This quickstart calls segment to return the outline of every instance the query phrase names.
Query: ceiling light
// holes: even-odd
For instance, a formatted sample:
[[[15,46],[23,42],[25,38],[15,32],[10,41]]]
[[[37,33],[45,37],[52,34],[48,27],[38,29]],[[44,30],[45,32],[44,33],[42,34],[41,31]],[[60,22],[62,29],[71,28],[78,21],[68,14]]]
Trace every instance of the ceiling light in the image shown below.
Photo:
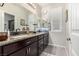
[[[34,9],[36,8],[35,4],[31,3],[27,3],[28,5]]]

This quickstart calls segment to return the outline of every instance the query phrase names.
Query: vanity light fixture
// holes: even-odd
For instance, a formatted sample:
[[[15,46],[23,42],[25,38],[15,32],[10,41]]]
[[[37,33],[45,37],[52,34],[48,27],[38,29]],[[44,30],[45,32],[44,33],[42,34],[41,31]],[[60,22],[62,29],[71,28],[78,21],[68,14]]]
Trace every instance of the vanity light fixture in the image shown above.
[[[3,7],[4,5],[4,3],[0,3],[0,7]]]

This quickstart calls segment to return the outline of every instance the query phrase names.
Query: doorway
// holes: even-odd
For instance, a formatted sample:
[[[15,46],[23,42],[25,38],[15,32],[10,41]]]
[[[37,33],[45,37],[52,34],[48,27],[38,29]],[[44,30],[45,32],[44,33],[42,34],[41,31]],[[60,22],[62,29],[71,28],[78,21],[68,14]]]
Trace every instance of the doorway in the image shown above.
[[[8,31],[14,31],[14,17],[15,19],[14,15],[8,14],[9,13],[4,13],[4,30],[6,31],[10,30]]]

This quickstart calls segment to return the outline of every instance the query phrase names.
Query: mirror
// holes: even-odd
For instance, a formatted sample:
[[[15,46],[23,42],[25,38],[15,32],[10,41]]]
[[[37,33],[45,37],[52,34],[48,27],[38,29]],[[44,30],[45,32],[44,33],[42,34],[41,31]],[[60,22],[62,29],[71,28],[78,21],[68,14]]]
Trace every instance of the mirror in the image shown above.
[[[17,34],[20,32],[26,31],[26,27],[27,25],[26,20],[22,18],[18,18],[18,20],[15,20],[15,18],[16,16],[12,14],[5,12],[4,13],[4,31],[7,32],[8,32],[8,29],[11,33],[12,34],[17,32]]]
[[[13,35],[19,34],[27,30],[26,28],[27,26],[26,20],[22,18],[19,18],[18,16],[18,20],[17,20],[15,15],[5,12],[3,13],[4,15],[4,32],[6,32],[10,31],[10,34]]]
[[[0,10],[0,25],[1,27],[0,27],[0,32],[8,32],[8,29],[10,32],[16,32],[19,31],[19,32],[22,32],[27,30],[27,27],[29,27],[29,29],[30,31],[36,31],[36,28],[45,28],[48,27],[48,23],[45,21],[42,18],[30,12],[28,12],[27,14],[24,11],[20,11],[20,12],[17,11],[18,13],[16,13],[16,10],[15,13],[11,11],[9,12],[10,11]],[[13,10],[14,11],[14,10]],[[20,13],[21,12],[21,13]],[[24,12],[24,13],[23,12]],[[23,13],[23,14],[22,14]]]
[[[31,13],[28,17],[28,26],[29,24],[30,31],[37,31],[38,28],[48,28],[49,27],[49,23],[46,21],[45,21],[41,18],[36,15]]]
[[[17,31],[15,30],[21,27],[22,29],[22,27],[26,27],[28,25],[30,29],[30,31],[34,31],[36,27],[37,28],[44,28],[48,27],[48,23],[37,16],[33,14],[32,13],[28,15],[28,20],[27,20],[20,18],[18,19],[20,20],[15,20],[15,15],[5,12],[4,15],[4,31],[6,31],[7,33],[8,30],[12,32],[13,32]],[[22,31],[21,29],[20,31]],[[27,22],[27,23],[26,24],[26,22]],[[18,28],[18,26],[19,26],[19,27]]]
[[[28,23],[30,31],[35,31],[35,28],[38,27],[38,20],[35,15],[31,13],[28,17]]]

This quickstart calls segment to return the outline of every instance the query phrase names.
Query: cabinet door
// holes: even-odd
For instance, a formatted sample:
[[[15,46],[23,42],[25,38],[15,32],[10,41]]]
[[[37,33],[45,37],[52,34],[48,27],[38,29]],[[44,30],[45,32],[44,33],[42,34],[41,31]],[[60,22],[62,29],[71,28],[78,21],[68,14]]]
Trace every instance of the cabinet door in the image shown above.
[[[29,56],[37,56],[37,42],[34,42],[34,43],[30,45],[26,48],[27,52],[26,55]]]
[[[2,54],[2,50],[1,52],[2,47],[0,47],[0,57]]]
[[[44,48],[46,48],[48,44],[49,40],[49,36],[50,35],[46,34],[44,36]]]
[[[43,39],[42,39],[38,41],[38,55],[39,55],[43,52],[44,48],[44,44]]]
[[[26,54],[26,48],[24,48],[20,50],[15,52],[15,53],[9,55],[12,56],[25,56]]]

